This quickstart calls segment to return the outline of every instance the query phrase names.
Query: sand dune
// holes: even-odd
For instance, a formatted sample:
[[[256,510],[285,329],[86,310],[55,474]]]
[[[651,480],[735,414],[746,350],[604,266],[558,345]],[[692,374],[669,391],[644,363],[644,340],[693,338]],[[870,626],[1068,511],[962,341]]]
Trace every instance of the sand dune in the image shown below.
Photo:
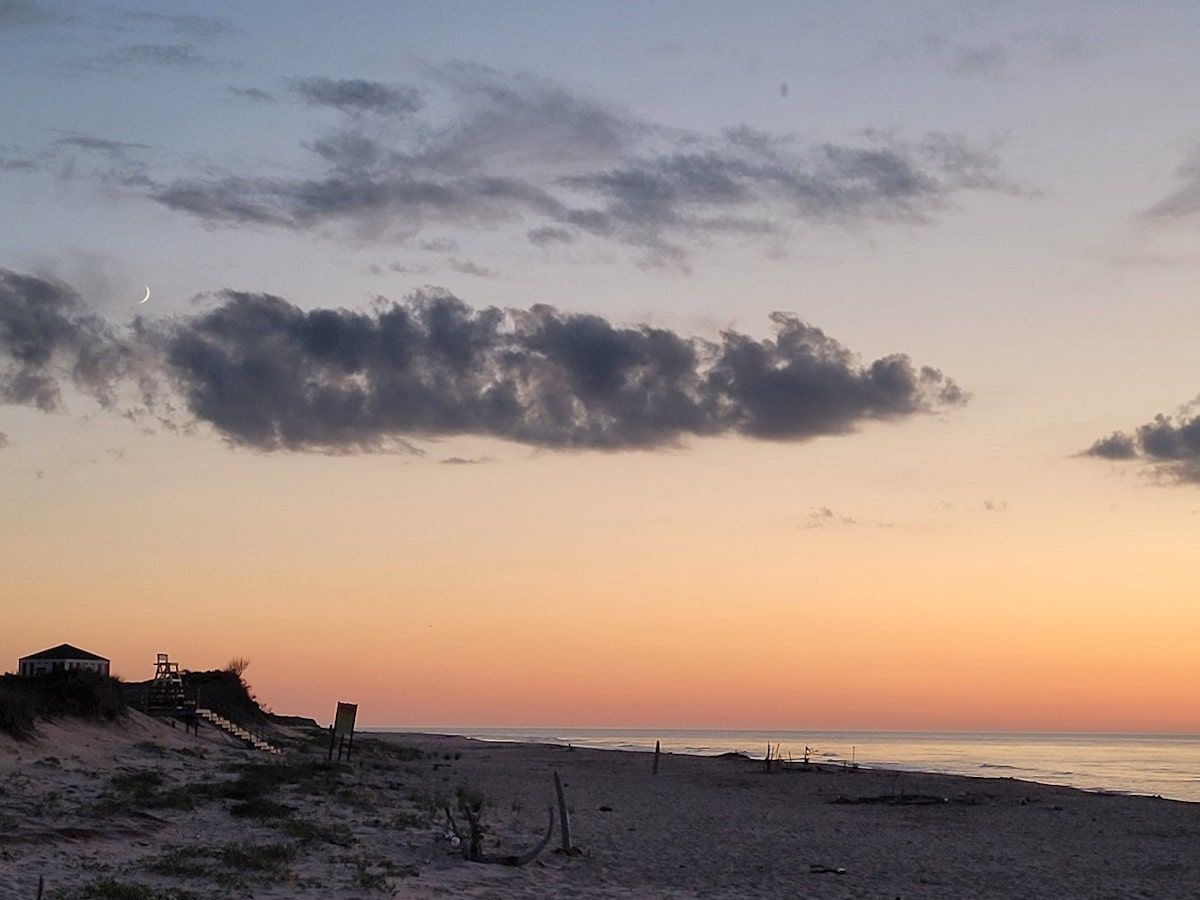
[[[1194,897],[1200,894],[1200,868],[1194,852],[1200,833],[1200,805],[1140,797],[1105,796],[1011,780],[814,768],[766,774],[760,761],[668,755],[652,777],[648,754],[485,742],[427,735],[382,735],[360,740],[354,763],[327,771],[320,740],[297,730],[283,759],[255,755],[208,731],[195,737],[135,713],[122,725],[47,724],[35,745],[0,738],[0,898],[32,898],[43,875],[49,897],[87,897],[117,885],[146,897],[694,897]],[[483,796],[487,853],[512,853],[536,843],[554,799],[552,772],[562,773],[579,857],[550,851],[521,869],[465,862],[450,840],[440,807],[462,786]]]

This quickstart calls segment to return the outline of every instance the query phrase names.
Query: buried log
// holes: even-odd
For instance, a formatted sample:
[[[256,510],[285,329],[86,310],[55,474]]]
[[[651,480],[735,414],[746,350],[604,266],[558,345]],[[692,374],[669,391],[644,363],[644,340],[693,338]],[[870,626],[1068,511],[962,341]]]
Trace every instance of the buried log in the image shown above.
[[[448,805],[443,808],[453,834],[460,842],[464,859],[473,862],[517,867],[525,865],[536,859],[547,847],[553,835],[554,819],[554,807],[548,807],[548,823],[546,833],[538,844],[524,853],[499,856],[489,856],[482,851],[482,843],[484,828],[479,820],[479,806],[459,805],[467,819],[469,834],[464,837]]]
[[[572,848],[569,815],[562,782],[559,773],[554,771],[554,781],[561,827],[561,849],[564,854],[571,854]]]

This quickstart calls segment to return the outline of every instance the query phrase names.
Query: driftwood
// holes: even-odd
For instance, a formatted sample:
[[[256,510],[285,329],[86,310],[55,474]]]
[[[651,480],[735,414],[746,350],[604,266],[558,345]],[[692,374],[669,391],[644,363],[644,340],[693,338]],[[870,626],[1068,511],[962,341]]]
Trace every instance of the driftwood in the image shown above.
[[[879,805],[900,806],[923,805],[942,805],[949,802],[947,798],[932,795],[914,794],[890,794],[884,795],[859,797],[855,798],[839,797],[829,802],[834,804],[845,805]]]
[[[443,808],[453,834],[459,839],[464,858],[468,861],[514,867],[523,866],[535,860],[548,845],[553,835],[554,819],[554,811],[552,807],[548,808],[548,825],[546,833],[540,842],[525,853],[499,856],[489,856],[482,851],[482,842],[485,829],[479,821],[479,807],[463,803],[461,810],[466,818],[468,826],[468,834],[464,837],[448,805]]]
[[[782,766],[781,744],[777,743],[774,747],[768,741],[764,758],[765,770],[768,774],[772,772],[773,762]]]

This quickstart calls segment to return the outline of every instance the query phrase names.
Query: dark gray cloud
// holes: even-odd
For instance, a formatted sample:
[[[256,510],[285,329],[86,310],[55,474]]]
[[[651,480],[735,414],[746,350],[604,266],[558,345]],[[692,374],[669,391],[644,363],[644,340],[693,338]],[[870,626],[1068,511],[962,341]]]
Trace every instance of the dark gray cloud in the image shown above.
[[[9,438],[6,433],[0,431],[0,449],[7,448],[10,444]]]
[[[1144,217],[1152,221],[1169,222],[1195,218],[1200,212],[1200,150],[1196,150],[1179,167],[1176,172],[1177,188],[1144,212]]]
[[[99,62],[101,66],[118,67],[159,67],[188,68],[209,67],[213,62],[198,52],[192,44],[180,43],[178,44],[137,44],[116,49],[102,56]]]
[[[406,116],[419,110],[422,104],[420,91],[413,87],[391,85],[360,79],[334,79],[315,77],[293,82],[292,89],[309,104],[333,107],[342,112],[356,114],[366,112],[392,116]]]
[[[961,405],[967,398],[952,380],[899,354],[863,364],[837,341],[791,315],[775,313],[773,338],[761,340],[730,330],[713,341],[648,326],[617,326],[598,316],[567,313],[541,304],[524,309],[472,308],[446,292],[421,291],[402,303],[379,303],[372,310],[302,309],[277,296],[226,291],[215,308],[150,328],[137,319],[131,333],[120,334],[89,311],[72,289],[59,282],[0,270],[0,400],[52,410],[61,409],[63,388],[68,384],[116,410],[119,397],[137,399],[120,411],[131,416],[152,414],[165,424],[207,423],[232,444],[260,449],[342,453],[402,448],[416,453],[411,440],[467,435],[491,437],[549,449],[649,449],[679,445],[692,438],[727,434],[790,442],[850,432],[867,422],[901,419]]]
[[[438,462],[442,465],[463,466],[483,464],[492,461],[489,457],[472,458],[456,457],[447,457]]]
[[[0,402],[33,406],[49,412],[62,409],[62,386],[67,382],[111,409],[116,403],[118,387],[129,380],[141,383],[134,349],[116,336],[103,320],[89,312],[76,293],[63,283],[0,269]]]
[[[1137,442],[1134,436],[1120,432],[1114,432],[1108,436],[1098,439],[1085,451],[1083,455],[1112,460],[1127,460],[1136,458],[1138,454]]]
[[[392,441],[458,435],[488,436],[546,448],[610,450],[675,446],[692,437],[733,434],[778,440],[799,440],[851,431],[866,421],[897,419],[960,404],[966,399],[954,382],[931,368],[917,368],[900,354],[860,366],[850,352],[817,329],[783,313],[774,315],[775,338],[761,341],[730,331],[714,343],[647,326],[620,328],[597,316],[570,314],[540,304],[525,310],[473,309],[449,294],[427,293],[367,313],[328,309],[304,311],[276,296],[231,292],[220,308],[176,326],[168,339],[166,365],[191,414],[211,424],[232,443],[260,448],[344,452],[387,448]]]
[[[1199,401],[1185,407],[1175,415],[1159,414],[1151,421],[1128,433],[1118,431],[1097,440],[1081,455],[1117,461],[1137,460],[1147,464],[1155,475],[1169,481],[1200,484],[1200,414],[1195,413]]]
[[[416,239],[434,229],[511,229],[540,246],[589,239],[629,246],[638,264],[686,269],[692,250],[721,238],[765,241],[776,247],[800,226],[858,227],[875,223],[927,224],[962,192],[1021,192],[1003,176],[996,152],[937,131],[913,140],[871,130],[846,143],[813,143],[800,137],[739,127],[707,135],[651,124],[529,75],[508,76],[485,67],[459,64],[427,69],[433,87],[448,93],[449,117],[422,113],[418,90],[358,80],[307,79],[292,85],[306,100],[352,113],[387,113],[373,118],[357,115],[341,128],[304,142],[315,165],[305,174],[232,173],[189,177],[155,185],[150,194],[159,203],[212,224],[265,226],[330,233],[329,225],[343,226],[356,238]]]

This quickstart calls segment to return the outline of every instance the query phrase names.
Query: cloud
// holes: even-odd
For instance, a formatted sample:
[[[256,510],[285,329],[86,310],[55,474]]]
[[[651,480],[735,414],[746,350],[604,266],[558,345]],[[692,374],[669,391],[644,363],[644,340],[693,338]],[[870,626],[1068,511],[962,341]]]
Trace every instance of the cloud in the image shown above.
[[[417,240],[435,229],[510,230],[539,246],[587,239],[630,247],[639,266],[687,269],[692,252],[719,239],[766,242],[775,248],[803,226],[854,228],[882,223],[925,224],[950,207],[956,195],[966,192],[1022,193],[1003,174],[995,151],[937,131],[912,139],[870,130],[847,142],[813,142],[792,134],[761,131],[741,126],[704,134],[647,122],[542,79],[463,63],[426,69],[432,89],[443,92],[436,116],[423,108],[420,90],[360,80],[304,79],[292,85],[307,101],[353,114],[342,127],[304,142],[314,164],[305,172],[202,173],[155,184],[149,195],[160,204],[211,225],[273,227],[330,234],[335,225],[356,239]]]
[[[0,171],[28,172],[35,171],[40,168],[39,163],[35,160],[27,158],[16,158],[0,156]]]
[[[9,438],[6,433],[0,431],[0,449],[7,448],[10,444]]]
[[[1200,211],[1200,149],[1197,149],[1180,165],[1175,174],[1178,187],[1143,213],[1143,217],[1151,221],[1162,222],[1172,222],[1195,217]]]
[[[118,387],[127,380],[139,381],[135,349],[121,340],[105,322],[87,310],[75,291],[63,283],[0,269],[0,402],[33,406],[48,412],[63,409],[62,388],[66,382],[110,408],[116,407]]]
[[[1006,74],[1010,58],[1010,47],[1008,41],[994,40],[979,44],[966,44],[955,42],[940,34],[930,33],[925,36],[924,42],[926,50],[948,70],[957,74],[981,76],[995,78]]]
[[[1136,458],[1138,454],[1137,442],[1134,436],[1120,432],[1114,432],[1110,435],[1096,440],[1083,454],[1087,456],[1112,460],[1127,460]]]
[[[429,274],[434,271],[432,267],[423,264],[409,263],[405,263],[397,260],[392,262],[386,266],[386,271],[390,271],[398,274]],[[370,274],[379,275],[384,273],[385,268],[377,265],[373,265],[369,267]]]
[[[361,79],[334,79],[316,77],[296,81],[291,88],[310,105],[330,106],[342,112],[356,114],[369,112],[381,115],[406,116],[419,110],[422,105],[420,93],[417,89],[405,86],[394,86]]]
[[[202,55],[190,44],[140,44],[117,48],[99,59],[100,65],[118,67],[137,67],[148,66],[153,67],[194,68],[211,66],[212,62],[206,57]]]
[[[898,420],[962,405],[967,398],[952,380],[899,354],[864,363],[819,329],[785,313],[772,314],[773,338],[760,340],[729,329],[715,341],[644,325],[620,327],[599,316],[569,313],[541,304],[522,309],[473,308],[447,292],[422,291],[397,304],[380,301],[369,311],[321,308],[306,311],[276,296],[225,290],[215,308],[150,326],[137,319],[130,334],[120,333],[88,311],[74,290],[60,282],[0,270],[0,399],[54,411],[62,408],[63,387],[68,384],[115,410],[120,396],[137,398],[125,415],[153,414],[175,426],[180,415],[210,425],[231,444],[267,451],[284,450],[337,453],[414,448],[409,441],[463,435],[490,437],[547,449],[624,450],[680,446],[689,439],[723,434],[789,442],[847,433],[870,421]]]
[[[953,382],[931,368],[916,368],[900,354],[861,366],[845,348],[813,327],[781,313],[773,317],[777,336],[765,341],[728,331],[716,343],[646,326],[617,327],[600,317],[565,313],[541,304],[523,310],[473,309],[449,294],[425,292],[368,313],[324,308],[306,312],[278,297],[231,291],[220,308],[176,326],[167,343],[167,367],[189,410],[233,443],[257,448],[345,452],[386,448],[392,440],[475,434],[553,449],[620,449],[677,446],[690,437],[731,434],[778,440],[799,440],[851,431],[866,421],[897,419],[961,404],[966,398]]]
[[[860,524],[852,517],[840,514],[826,506],[812,508],[805,523],[800,526],[806,530],[821,529],[836,526],[852,526]]]
[[[495,277],[497,273],[491,269],[477,264],[470,260],[451,257],[447,262],[448,267],[457,273],[486,278]]]
[[[73,132],[55,140],[55,145],[61,148],[73,148],[100,153],[122,161],[128,159],[131,151],[137,151],[150,149],[148,145],[138,143],[107,139],[84,133]]]
[[[141,11],[127,11],[119,13],[118,19],[125,22],[155,26],[193,39],[202,40],[234,33],[235,29],[228,21],[203,16],[187,14],[169,14]]]
[[[270,92],[254,87],[231,86],[228,87],[229,92],[235,96],[259,102],[274,102],[275,98]]]
[[[897,526],[891,522],[862,520],[839,512],[827,506],[818,506],[811,509],[807,518],[799,527],[804,530],[812,530],[849,527],[863,527],[889,529]]]
[[[442,465],[462,466],[483,464],[493,461],[488,457],[472,458],[456,457],[447,457],[439,461]]]
[[[982,502],[983,509],[988,512],[1006,512],[1008,507],[1007,501],[994,501],[990,499],[987,499]]]
[[[1151,472],[1166,481],[1200,484],[1200,414],[1196,414],[1200,403],[1199,398],[1173,415],[1160,414],[1131,433],[1117,431],[1096,441],[1080,455],[1116,461],[1140,461],[1149,466]]]
[[[21,27],[36,25],[59,18],[57,14],[50,13],[42,5],[30,0],[0,0],[0,32]]]
[[[531,243],[540,246],[548,246],[554,244],[569,244],[574,242],[576,236],[570,229],[551,226],[545,226],[527,231],[527,237]]]

